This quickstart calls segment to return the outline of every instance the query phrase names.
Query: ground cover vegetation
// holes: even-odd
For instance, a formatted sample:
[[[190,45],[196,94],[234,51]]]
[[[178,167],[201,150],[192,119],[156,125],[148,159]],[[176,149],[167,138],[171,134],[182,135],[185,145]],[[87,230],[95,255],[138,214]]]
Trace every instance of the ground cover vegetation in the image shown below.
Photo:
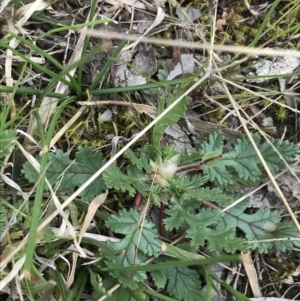
[[[235,300],[247,300],[264,297],[299,299],[300,249],[299,203],[300,199],[299,98],[300,80],[300,1],[209,1],[96,1],[11,0],[0,3],[0,90],[1,94],[0,121],[0,206],[1,296],[7,300]]]

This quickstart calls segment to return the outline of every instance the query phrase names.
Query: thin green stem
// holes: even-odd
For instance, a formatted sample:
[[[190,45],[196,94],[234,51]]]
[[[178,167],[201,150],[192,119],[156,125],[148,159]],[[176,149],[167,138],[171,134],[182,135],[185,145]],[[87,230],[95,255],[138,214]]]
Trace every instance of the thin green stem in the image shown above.
[[[170,301],[179,301],[176,299],[174,299],[170,297],[164,295],[148,288],[146,288],[145,287],[144,292],[147,294],[154,297],[158,298],[159,300]]]
[[[188,260],[177,261],[175,260],[161,263],[144,265],[140,266],[118,267],[104,268],[100,268],[101,271],[106,272],[118,271],[122,272],[129,271],[147,271],[163,269],[174,267],[183,266],[190,266],[205,265],[214,263],[238,261],[240,257],[239,255],[229,255],[227,256],[222,256],[211,258]]]

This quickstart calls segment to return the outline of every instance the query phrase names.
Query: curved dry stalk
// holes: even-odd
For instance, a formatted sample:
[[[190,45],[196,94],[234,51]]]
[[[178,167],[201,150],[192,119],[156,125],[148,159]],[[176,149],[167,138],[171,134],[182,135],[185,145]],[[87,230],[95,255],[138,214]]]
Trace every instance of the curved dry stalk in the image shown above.
[[[258,282],[258,277],[254,265],[253,261],[251,257],[251,252],[246,252],[248,253],[242,253],[240,257],[246,271],[248,278],[253,294],[255,298],[262,297],[262,295]]]
[[[124,101],[110,100],[102,100],[100,101],[78,101],[77,104],[87,106],[107,105],[116,105],[129,107],[134,109],[140,113],[144,113],[151,117],[155,116],[156,108],[147,105],[136,103]]]
[[[277,57],[279,56],[300,57],[300,51],[295,50],[277,49],[257,48],[253,48],[244,46],[222,45],[211,45],[204,43],[199,43],[189,42],[178,40],[168,40],[164,39],[152,38],[141,37],[137,35],[131,35],[123,34],[116,32],[110,32],[99,30],[86,30],[86,34],[94,37],[98,37],[108,39],[114,39],[134,41],[137,39],[141,42],[160,45],[181,47],[194,49],[209,50],[220,51],[240,54],[241,53],[251,55]]]
[[[82,106],[70,120],[59,130],[51,140],[49,145],[49,149],[46,144],[41,151],[40,154],[41,155],[53,147],[57,142],[67,131],[78,119],[84,112],[87,108],[86,104],[85,106]]]

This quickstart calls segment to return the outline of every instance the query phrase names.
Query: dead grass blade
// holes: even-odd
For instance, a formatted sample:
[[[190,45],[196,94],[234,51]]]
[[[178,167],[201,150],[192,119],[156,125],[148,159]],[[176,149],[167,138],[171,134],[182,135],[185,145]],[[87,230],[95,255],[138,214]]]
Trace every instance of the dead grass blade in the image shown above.
[[[152,107],[151,106],[137,103],[123,101],[109,100],[102,100],[100,101],[94,101],[90,102],[86,101],[78,101],[77,104],[85,106],[89,106],[108,105],[116,105],[129,107],[134,109],[140,113],[140,114],[144,113],[153,118],[156,112],[156,108]]]
[[[80,244],[83,236],[86,231],[88,228],[95,214],[99,207],[103,204],[106,199],[108,192],[107,190],[106,192],[96,197],[90,204],[81,229],[80,232],[77,243]],[[78,257],[78,253],[73,253],[73,258],[71,271],[68,277],[66,284],[66,288],[69,289],[71,286],[73,284],[76,270]]]
[[[140,43],[142,38],[148,34],[151,30],[160,24],[163,20],[165,16],[165,14],[162,8],[158,7],[157,14],[155,19],[153,23],[139,38],[135,39],[135,41],[131,44],[125,47],[124,47],[122,51],[125,51],[135,47],[138,43]]]
[[[45,129],[47,128],[51,117],[55,111],[58,101],[57,99],[49,97],[45,97],[42,101],[41,105],[38,112],[41,118],[42,124],[45,124]],[[84,40],[86,36],[86,31],[85,33],[86,27],[81,32],[78,40],[72,55],[67,64],[67,66],[71,65],[80,59],[82,55],[83,46],[84,44]],[[27,131],[28,134],[32,135],[35,130],[37,126],[37,122],[33,115],[32,115],[30,119]],[[63,94],[67,94],[69,87],[65,84],[59,81],[56,87],[55,92]],[[70,70],[70,76],[74,76],[76,69]],[[90,13],[87,17],[85,22],[88,22]],[[93,21],[95,20],[96,16],[95,14]]]
[[[241,54],[241,53],[250,55],[267,56],[274,57],[283,56],[300,57],[300,51],[295,50],[281,49],[257,48],[253,48],[244,46],[222,45],[212,45],[204,43],[198,43],[190,42],[179,40],[169,40],[163,39],[142,37],[135,35],[131,35],[123,34],[116,32],[110,32],[99,30],[87,30],[86,33],[94,37],[98,37],[108,39],[114,39],[134,41],[139,38],[139,42],[149,43],[158,45],[173,46],[194,49],[208,50],[212,49],[215,51],[220,51]]]
[[[258,278],[257,275],[252,258],[251,257],[251,252],[246,252],[248,253],[241,253],[240,258],[243,264],[252,290],[254,297],[261,297],[262,295],[258,282]]]

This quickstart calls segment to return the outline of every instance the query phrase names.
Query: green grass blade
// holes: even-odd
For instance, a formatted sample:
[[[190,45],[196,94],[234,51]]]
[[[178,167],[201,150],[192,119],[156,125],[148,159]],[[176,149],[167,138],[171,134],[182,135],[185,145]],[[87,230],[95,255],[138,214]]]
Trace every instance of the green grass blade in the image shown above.
[[[89,18],[88,22],[92,22],[93,19],[97,8],[97,4],[99,2],[96,0],[92,0],[91,3]],[[80,65],[78,69],[78,76],[77,81],[79,85],[82,85],[82,81],[83,65]],[[90,39],[90,36],[88,35],[86,35],[84,41],[82,53],[87,53],[88,43]],[[92,25],[88,25],[87,27],[88,29],[92,28]]]
[[[93,49],[89,54],[84,56],[79,60],[70,65],[69,65],[62,71],[58,74],[51,81],[44,90],[42,94],[40,96],[37,103],[38,103],[39,106],[42,100],[46,95],[54,86],[55,84],[63,79],[65,75],[68,75],[70,71],[77,67],[86,63],[87,62],[100,51],[102,51],[103,46],[101,45],[99,45]],[[82,95],[82,97],[87,98],[87,96],[84,96]],[[77,94],[83,94],[81,93],[81,92]]]
[[[86,270],[81,270],[78,274],[76,278],[76,280],[73,285],[67,296],[64,300],[67,301],[77,301],[81,300],[82,293],[85,287],[86,283],[88,279],[88,275]]]
[[[176,299],[174,299],[170,297],[166,296],[151,289],[147,288],[143,291],[147,294],[154,297],[158,298],[158,300],[169,301],[179,301]]]
[[[89,88],[88,88],[90,92],[96,88],[97,86],[102,80],[105,74],[113,63],[116,58],[126,44],[127,42],[127,40],[122,40],[124,41],[121,41],[117,48],[115,50],[110,57],[111,58],[108,58],[106,62],[92,84],[91,84]],[[134,32],[135,31],[130,31],[129,34],[133,34]]]
[[[191,82],[195,76],[191,76],[193,77],[177,79],[164,82],[158,82],[158,81],[141,85],[123,87],[107,88],[96,90],[89,91],[89,95],[100,95],[114,93],[118,93],[143,90],[148,89],[157,88],[161,87],[170,88],[173,86],[186,83],[187,81]],[[59,99],[65,98],[67,96],[65,94],[57,93],[49,91],[39,90],[34,89],[25,87],[17,87],[16,94],[36,95],[39,96],[43,95],[43,97],[47,96]],[[10,93],[14,90],[13,87],[0,86],[0,92]]]
[[[210,272],[210,276],[224,287],[229,293],[240,301],[251,301],[250,299],[246,297],[224,281],[220,278],[214,273],[211,270]]]
[[[58,24],[56,20],[53,20],[43,16],[41,16],[41,21],[43,21],[52,25],[59,26],[58,28],[55,28],[39,36],[38,36],[34,39],[35,41],[39,40],[44,39],[52,34],[66,31],[80,29],[86,27],[90,27],[94,25],[99,25],[105,23],[111,22],[112,20],[108,18],[103,20],[97,20],[79,24],[71,24],[71,19],[68,23],[71,25],[66,24],[66,25],[62,27],[60,24]],[[66,21],[62,20],[61,23],[63,23]]]
[[[267,33],[270,29],[269,29],[265,32],[262,35],[262,33],[265,28],[267,24],[270,20],[273,13],[275,9],[280,2],[280,0],[276,0],[273,4],[272,6],[268,12],[262,23],[257,32],[252,42],[249,46],[252,47],[254,47],[262,36]]]
[[[59,69],[62,71],[66,68],[58,62],[54,57],[50,55],[42,49],[37,46],[30,41],[27,40],[22,37],[17,35],[13,33],[10,33],[10,34],[25,45],[27,45],[30,49],[35,51],[41,55],[46,59],[48,60]],[[53,72],[48,69],[43,67],[40,65],[29,60],[28,57],[22,54],[13,48],[12,49],[9,45],[5,46],[17,55],[23,58],[24,60],[29,62],[38,69],[52,77],[56,76],[56,73]],[[67,74],[66,74],[68,77],[70,81],[63,79],[61,81],[68,85],[72,87],[72,89],[76,91],[80,91],[80,87],[77,83],[74,78]]]
[[[215,263],[223,262],[227,262],[238,261],[239,259],[239,255],[230,255],[226,256],[220,256],[212,258],[199,259],[189,260],[184,260],[178,261],[174,260],[161,263],[154,264],[150,264],[139,266],[120,267],[104,268],[100,268],[100,270],[105,272],[114,271],[118,271],[122,272],[129,271],[148,271],[168,268],[182,266],[187,266],[192,265],[190,266],[205,265]]]
[[[56,281],[59,293],[62,297],[62,300],[65,300],[68,292],[67,292],[64,279],[63,278],[61,274],[58,270],[49,269],[49,273],[50,277]]]
[[[193,79],[193,77],[189,77],[191,78],[184,78],[172,80],[164,82],[154,82],[141,85],[133,86],[119,87],[102,89],[98,90],[91,90],[89,91],[91,95],[101,95],[111,93],[117,93],[135,91],[143,90],[148,89],[157,88],[161,87],[170,88],[173,86],[186,83],[187,80]]]
[[[45,175],[47,167],[48,161],[48,156],[49,152],[45,151],[42,155],[42,158],[40,166],[40,181],[37,187],[37,189],[34,204],[32,211],[32,217],[29,235],[28,240],[28,246],[26,250],[26,259],[24,265],[24,269],[29,272],[31,271],[33,256],[36,244],[37,230],[39,224],[40,218],[40,214],[45,186]],[[47,136],[45,136],[43,127],[42,122],[37,112],[36,114],[37,124],[42,145],[47,151],[58,119],[64,107],[69,103],[70,99],[68,97],[57,109],[52,119],[47,132]]]
[[[26,63],[30,64],[36,68],[39,71],[43,72],[48,75],[52,78],[57,76],[58,75],[54,72],[46,68],[41,65],[30,60],[28,56],[24,55],[18,51],[8,45],[7,44],[7,49],[11,50],[15,55],[21,57]],[[61,81],[66,84],[69,85],[70,85],[70,81],[69,81],[64,78]],[[64,68],[60,69],[63,70],[63,69]],[[74,80],[75,79],[71,80],[74,81]]]

